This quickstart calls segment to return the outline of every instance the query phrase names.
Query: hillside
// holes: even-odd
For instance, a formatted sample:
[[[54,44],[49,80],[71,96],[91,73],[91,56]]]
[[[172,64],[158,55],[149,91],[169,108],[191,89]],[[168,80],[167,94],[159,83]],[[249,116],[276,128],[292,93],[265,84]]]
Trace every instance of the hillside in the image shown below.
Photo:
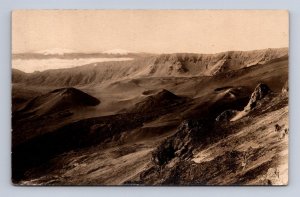
[[[212,76],[217,74],[252,66],[266,64],[282,60],[287,60],[288,56],[288,48],[281,48],[279,49],[270,49],[251,51],[233,51],[215,54],[166,54],[140,58],[130,61],[110,62],[94,63],[78,67],[66,69],[48,70],[41,72],[36,72],[28,74],[21,74],[17,71],[14,68],[12,72],[13,78],[13,83],[21,83],[31,85],[66,86],[73,86],[92,85],[116,80],[137,78],[144,77],[183,77],[206,76]]]
[[[25,104],[23,108],[19,109],[18,113],[30,113],[28,112],[34,113],[37,115],[45,115],[45,114],[57,112],[62,111],[68,109],[80,107],[85,106],[94,106],[99,104],[100,102],[99,100],[75,88],[60,88],[62,89],[57,89],[50,92],[49,93],[38,96],[30,100]]]
[[[137,103],[129,110],[130,112],[139,113],[148,113],[152,111],[161,110],[168,108],[175,107],[185,102],[186,99],[178,96],[172,93],[167,90],[164,89],[153,95],[148,96],[144,99],[141,101]]]
[[[165,54],[148,56],[130,61],[97,63],[66,69],[49,70],[41,72],[29,73],[13,70],[12,100],[12,179],[14,184],[29,185],[183,185],[283,185],[288,183],[288,138],[289,134],[288,115],[288,49],[267,49],[247,52],[227,52],[210,55],[198,54]]]

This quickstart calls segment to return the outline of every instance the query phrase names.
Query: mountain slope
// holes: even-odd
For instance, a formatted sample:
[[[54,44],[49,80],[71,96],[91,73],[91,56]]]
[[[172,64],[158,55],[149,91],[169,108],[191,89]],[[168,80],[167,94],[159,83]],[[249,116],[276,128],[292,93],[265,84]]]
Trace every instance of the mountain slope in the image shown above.
[[[41,185],[115,185],[130,184],[153,185],[182,185],[283,184],[287,184],[288,140],[288,49],[267,49],[258,51],[242,52],[227,52],[210,55],[200,54],[169,54],[155,55],[124,62],[95,63],[70,69],[51,70],[29,74],[13,69],[13,106],[19,105],[13,112],[12,125],[12,175],[14,183],[26,185],[36,184]],[[244,111],[248,111],[231,122],[233,116]],[[72,86],[77,88],[64,88]]]
[[[135,181],[129,181],[128,183],[139,183],[149,185],[239,185],[247,184],[252,185],[274,185],[287,184],[288,158],[287,144],[288,142],[288,99],[286,95],[280,93],[271,95],[268,99],[262,101],[261,105],[256,107],[250,114],[236,121],[226,124],[218,122],[208,122],[205,117],[199,117],[198,119],[185,121],[178,127],[176,132],[161,143],[152,154],[151,163],[148,164],[148,169],[140,174]]]
[[[166,54],[140,58],[130,61],[110,62],[94,63],[74,68],[54,70],[50,70],[28,74],[23,79],[20,74],[17,81],[15,75],[18,75],[15,70],[12,71],[13,77],[13,83],[17,83],[21,82],[26,84],[35,85],[66,86],[71,86],[90,85],[102,83],[109,81],[132,78],[149,77],[182,77],[205,76],[212,76],[217,74],[252,66],[266,64],[278,61],[287,60],[288,56],[288,48],[281,48],[279,49],[268,49],[252,51],[233,51],[214,54]]]

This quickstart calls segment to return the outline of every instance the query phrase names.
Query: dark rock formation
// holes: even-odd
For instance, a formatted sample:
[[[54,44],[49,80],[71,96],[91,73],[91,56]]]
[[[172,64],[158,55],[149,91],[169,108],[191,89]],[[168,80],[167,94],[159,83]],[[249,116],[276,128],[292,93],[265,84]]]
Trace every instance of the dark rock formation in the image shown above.
[[[211,126],[208,121],[202,120],[186,120],[181,123],[177,130],[176,134],[168,138],[163,142],[161,144],[153,153],[153,159],[156,164],[160,166],[166,164],[174,158],[178,157],[183,159],[189,157],[192,153],[193,149],[201,143],[203,139],[207,136],[210,130]]]
[[[258,101],[262,99],[268,94],[269,94],[271,90],[269,88],[266,84],[261,83],[259,84],[258,84],[251,95],[248,105],[244,108],[245,111],[249,111],[253,109],[257,104]]]
[[[225,122],[229,121],[232,117],[236,115],[238,111],[236,110],[227,110],[223,112],[216,118],[217,123],[218,122]]]

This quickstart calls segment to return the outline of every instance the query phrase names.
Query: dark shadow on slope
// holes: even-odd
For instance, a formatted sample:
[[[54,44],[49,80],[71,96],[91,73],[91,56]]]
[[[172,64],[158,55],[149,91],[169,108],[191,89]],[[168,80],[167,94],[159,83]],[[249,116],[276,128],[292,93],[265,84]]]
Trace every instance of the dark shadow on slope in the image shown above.
[[[62,153],[72,150],[77,150],[83,148],[106,143],[113,140],[116,141],[120,138],[122,133],[131,131],[137,128],[141,128],[145,123],[153,120],[167,113],[174,111],[174,107],[183,104],[187,100],[173,94],[166,90],[163,90],[150,99],[146,99],[143,105],[141,105],[143,110],[133,113],[128,113],[102,117],[85,119],[74,123],[69,124],[49,133],[43,134],[26,141],[21,144],[13,146],[12,160],[13,170],[13,179],[15,182],[24,178],[24,174],[28,169],[44,165],[52,158]],[[148,101],[153,104],[153,99],[155,104],[156,108],[149,104]],[[166,125],[164,128],[174,127]],[[161,110],[157,110],[157,106],[161,108]],[[159,131],[158,135],[163,132]],[[162,107],[166,105],[169,107]],[[57,91],[52,92],[56,93]]]
[[[75,88],[70,87],[68,88],[64,88],[56,89],[40,96],[38,96],[32,99],[28,102],[26,104],[23,108],[18,111],[15,115],[22,115],[26,116],[27,113],[33,113],[37,115],[43,115],[74,108],[86,106],[94,106],[99,104],[100,102],[98,99],[82,91]]]

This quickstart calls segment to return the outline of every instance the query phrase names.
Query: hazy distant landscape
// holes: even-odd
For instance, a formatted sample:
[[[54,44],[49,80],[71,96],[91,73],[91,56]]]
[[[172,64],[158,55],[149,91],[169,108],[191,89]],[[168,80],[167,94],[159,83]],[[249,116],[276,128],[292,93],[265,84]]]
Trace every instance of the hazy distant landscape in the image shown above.
[[[59,63],[55,69],[29,73],[12,68],[12,145],[13,183],[25,185],[190,185],[276,185],[287,184],[288,158],[288,48],[283,48],[249,51],[231,51],[213,54],[180,53],[172,54],[130,54],[121,54],[132,60],[100,62],[96,59],[77,54],[76,59],[67,58],[69,62],[85,59],[82,64],[72,68],[60,68]],[[31,57],[29,61],[38,62],[47,60],[53,65],[53,60]],[[22,60],[26,59],[23,53]]]
[[[112,61],[124,61],[131,60],[135,58],[150,55],[145,53],[134,53],[127,51],[119,49],[114,50],[110,51],[106,51],[99,53],[85,53],[73,52],[68,49],[49,49],[51,50],[46,50],[29,53],[22,53],[12,54],[12,67],[16,69],[20,69],[25,72],[30,73],[36,71],[42,71],[52,69],[70,68],[89,64],[96,63]]]

